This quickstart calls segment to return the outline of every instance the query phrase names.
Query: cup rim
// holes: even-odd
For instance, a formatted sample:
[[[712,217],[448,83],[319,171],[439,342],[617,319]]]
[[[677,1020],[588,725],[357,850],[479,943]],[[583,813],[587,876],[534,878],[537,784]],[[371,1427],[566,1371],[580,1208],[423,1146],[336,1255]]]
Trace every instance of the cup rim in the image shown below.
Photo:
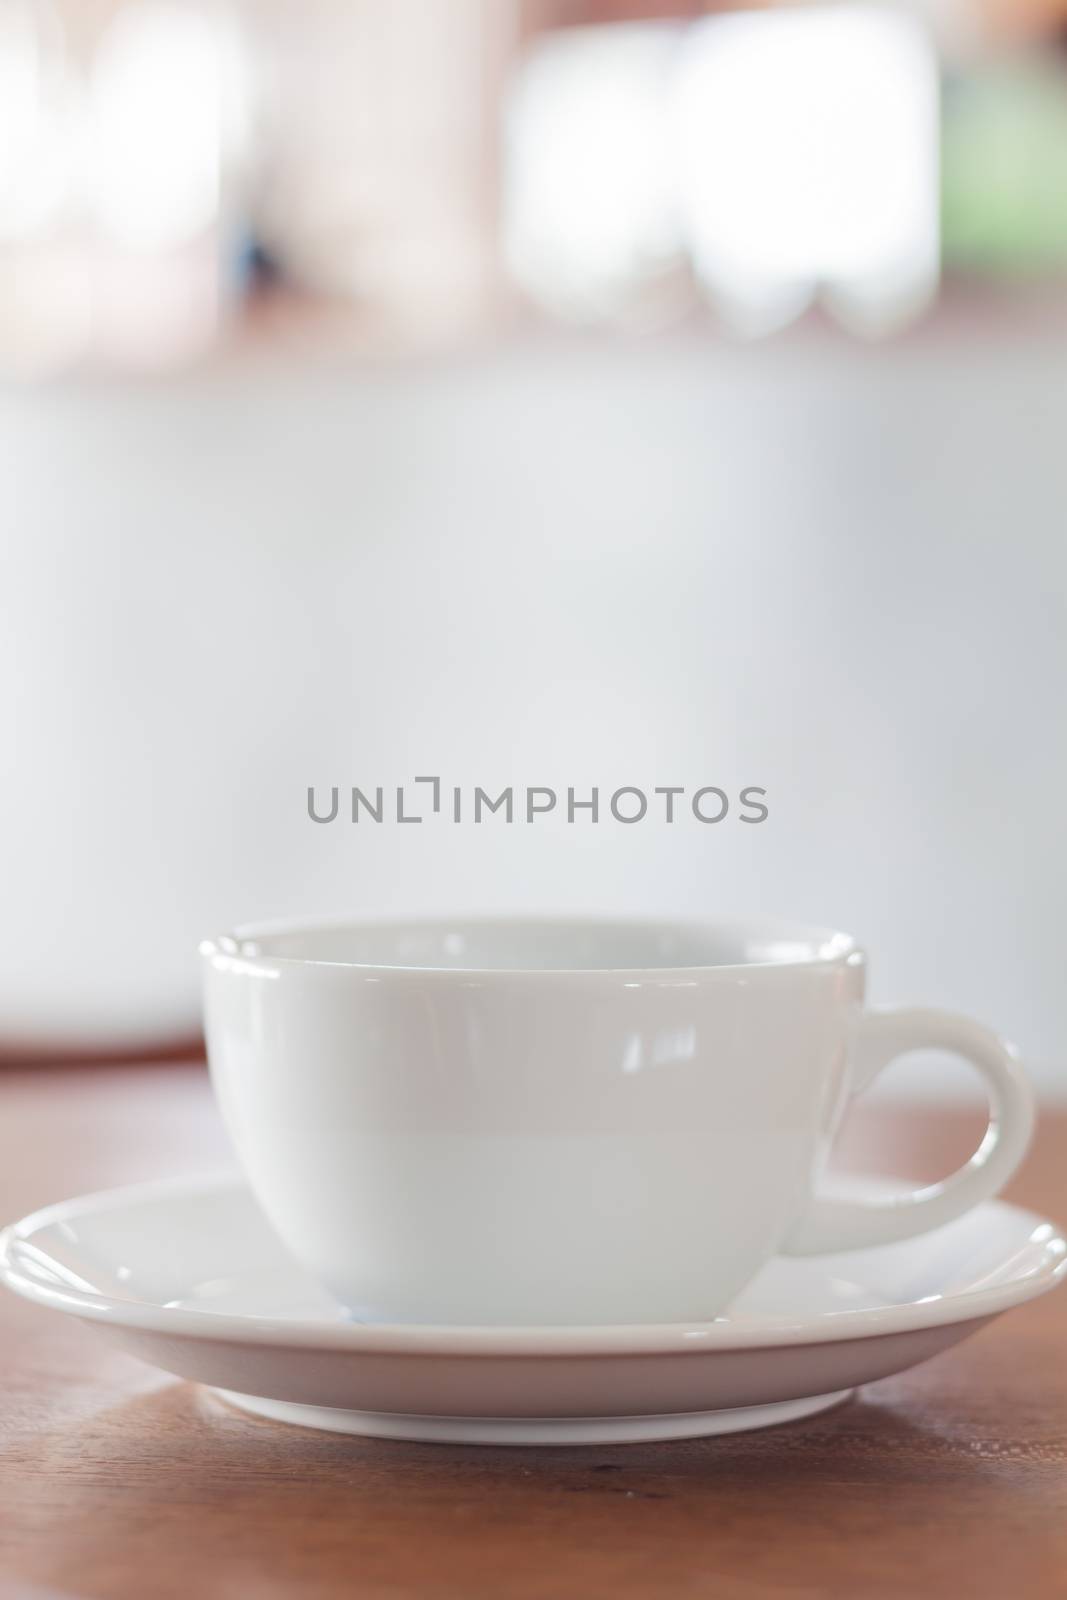
[[[830,927],[775,917],[700,918],[552,913],[514,914],[468,913],[449,915],[434,914],[391,917],[303,916],[236,924],[228,932],[202,939],[198,951],[205,962],[218,970],[261,972],[280,969],[431,979],[544,980],[614,978],[693,980],[719,974],[787,972],[862,964],[863,950],[851,935]],[[286,953],[260,947],[264,941],[307,934],[353,931],[388,934],[420,929],[444,932],[461,928],[482,933],[515,929],[570,932],[622,931],[692,935],[713,934],[779,946],[779,954],[760,958],[671,964],[589,965],[454,964],[443,960],[391,962]]]

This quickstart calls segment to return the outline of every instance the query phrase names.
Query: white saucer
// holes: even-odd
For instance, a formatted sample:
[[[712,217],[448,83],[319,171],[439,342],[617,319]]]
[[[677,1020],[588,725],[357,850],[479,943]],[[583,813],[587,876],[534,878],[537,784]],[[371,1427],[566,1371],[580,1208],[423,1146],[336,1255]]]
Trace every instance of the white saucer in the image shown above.
[[[910,1241],[856,1253],[772,1261],[725,1314],[711,1323],[588,1327],[473,1327],[362,1325],[344,1321],[327,1295],[287,1256],[239,1179],[227,1178],[151,1185],[68,1201],[34,1214],[0,1234],[0,1278],[26,1298],[94,1323],[114,1344],[167,1371],[210,1385],[238,1407],[267,1417],[335,1431],[407,1439],[502,1444],[597,1444],[718,1434],[806,1417],[843,1399],[858,1385],[897,1373],[953,1345],[1001,1312],[1042,1293],[1067,1274],[1067,1242],[1053,1223],[1002,1202],[985,1203],[963,1219]]]

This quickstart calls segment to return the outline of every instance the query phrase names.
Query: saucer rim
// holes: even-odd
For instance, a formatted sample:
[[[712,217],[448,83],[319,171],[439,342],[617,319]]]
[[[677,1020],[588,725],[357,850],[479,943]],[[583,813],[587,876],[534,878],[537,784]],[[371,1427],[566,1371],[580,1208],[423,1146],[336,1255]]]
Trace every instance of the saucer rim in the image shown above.
[[[987,1319],[1042,1295],[1067,1278],[1067,1240],[1064,1229],[1047,1217],[998,1198],[982,1202],[975,1211],[1000,1210],[1031,1226],[1027,1242],[1040,1252],[1036,1265],[1004,1283],[942,1295],[935,1300],[869,1308],[848,1308],[799,1318],[773,1317],[681,1323],[558,1325],[359,1324],[178,1307],[42,1282],[20,1262],[36,1233],[74,1218],[164,1199],[249,1189],[239,1173],[230,1172],[155,1180],[79,1195],[37,1209],[0,1231],[0,1282],[29,1301],[93,1323],[199,1340],[340,1351],[363,1355],[445,1355],[470,1357],[680,1355],[827,1344]]]

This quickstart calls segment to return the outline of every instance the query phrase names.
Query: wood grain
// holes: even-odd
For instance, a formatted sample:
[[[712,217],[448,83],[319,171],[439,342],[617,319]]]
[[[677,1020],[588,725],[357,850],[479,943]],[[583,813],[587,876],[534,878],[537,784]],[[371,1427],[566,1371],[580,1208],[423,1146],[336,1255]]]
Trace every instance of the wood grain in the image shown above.
[[[1067,1294],[1060,1292],[1007,1316],[966,1344],[904,1377],[877,1384],[834,1413],[776,1430],[684,1444],[524,1451],[399,1444],[312,1433],[250,1419],[97,1343],[88,1329],[3,1295],[0,1305],[4,1381],[0,1401],[0,1592],[6,1597],[226,1597],[454,1597],[458,1600],[576,1596],[882,1600],[1067,1596]],[[201,1069],[10,1073],[0,1079],[0,1215],[6,1220],[42,1203],[94,1187],[219,1165],[226,1152]],[[926,1109],[869,1114],[851,1129],[851,1155],[872,1167],[930,1176],[959,1157],[975,1124],[957,1112]],[[1013,1197],[1053,1215],[1067,1216],[1067,1116],[1048,1114]]]

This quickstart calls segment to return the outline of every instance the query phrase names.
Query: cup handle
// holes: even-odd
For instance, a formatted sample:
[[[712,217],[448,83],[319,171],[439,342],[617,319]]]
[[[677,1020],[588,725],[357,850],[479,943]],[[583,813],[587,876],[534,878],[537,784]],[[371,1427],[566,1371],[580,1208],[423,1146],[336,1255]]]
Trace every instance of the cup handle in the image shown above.
[[[860,1202],[815,1195],[780,1247],[783,1255],[803,1255],[857,1249],[904,1239],[947,1223],[998,1192],[1015,1171],[1027,1149],[1034,1123],[1033,1097],[1014,1048],[972,1019],[931,1009],[886,1007],[865,1012],[859,1022],[853,1050],[853,1092],[863,1091],[890,1062],[904,1052],[930,1047],[953,1052],[973,1064],[985,1080],[989,1101],[989,1120],[983,1139],[967,1163],[943,1180],[881,1202]]]

